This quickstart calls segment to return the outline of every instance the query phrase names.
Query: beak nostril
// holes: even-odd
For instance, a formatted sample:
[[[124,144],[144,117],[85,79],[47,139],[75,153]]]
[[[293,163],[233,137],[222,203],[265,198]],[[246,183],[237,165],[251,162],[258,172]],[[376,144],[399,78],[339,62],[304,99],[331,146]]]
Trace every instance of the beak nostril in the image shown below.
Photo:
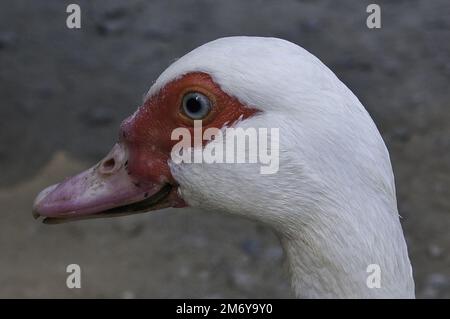
[[[100,166],[102,173],[109,173],[113,172],[116,164],[114,158],[111,158],[107,160],[102,162],[101,166]]]
[[[121,171],[127,161],[127,155],[126,150],[123,146],[119,144],[115,144],[115,145],[109,154],[98,163],[97,167],[99,174],[108,175],[116,174],[117,172]],[[125,166],[126,169],[126,163]]]

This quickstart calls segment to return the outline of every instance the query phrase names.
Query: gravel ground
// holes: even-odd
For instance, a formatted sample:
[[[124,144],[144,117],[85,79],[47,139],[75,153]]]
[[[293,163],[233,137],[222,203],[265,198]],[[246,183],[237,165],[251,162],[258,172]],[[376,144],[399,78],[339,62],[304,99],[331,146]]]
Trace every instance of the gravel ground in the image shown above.
[[[283,254],[276,237],[270,230],[254,222],[211,212],[199,212],[191,210],[171,210],[117,219],[88,221],[53,227],[37,224],[30,215],[32,201],[39,189],[96,162],[109,150],[115,139],[120,121],[133,111],[152,82],[173,60],[201,44],[219,37],[234,35],[253,35],[281,37],[299,44],[317,56],[337,74],[360,99],[374,118],[390,150],[396,178],[399,209],[413,265],[418,297],[450,299],[450,4],[449,0],[421,1],[376,1],[382,7],[382,29],[370,30],[365,27],[367,1],[284,1],[283,6],[273,1],[105,1],[77,1],[82,10],[82,30],[70,30],[65,27],[66,6],[74,1],[22,1],[0,2],[0,203],[2,219],[0,226],[0,297],[112,297],[125,298],[160,297],[292,297],[283,267]],[[83,272],[82,289],[67,290],[65,267],[71,263],[79,263]]]

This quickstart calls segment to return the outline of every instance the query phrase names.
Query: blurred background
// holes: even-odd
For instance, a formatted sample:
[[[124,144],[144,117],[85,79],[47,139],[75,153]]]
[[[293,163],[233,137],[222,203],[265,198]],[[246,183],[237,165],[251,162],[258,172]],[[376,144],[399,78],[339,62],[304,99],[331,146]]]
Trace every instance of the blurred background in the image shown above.
[[[31,217],[32,201],[40,189],[95,163],[106,154],[115,141],[119,123],[141,103],[143,95],[157,77],[172,61],[205,42],[221,37],[235,35],[252,35],[280,37],[299,44],[322,60],[360,99],[376,122],[389,149],[396,179],[399,210],[414,270],[417,296],[423,298],[450,298],[450,2],[446,0],[376,1],[381,7],[382,29],[371,30],[366,27],[368,1],[229,1],[141,1],[22,1],[0,1],[0,297],[103,297],[126,298],[160,297],[293,297],[283,266],[283,252],[275,235],[268,229],[254,222],[212,212],[173,209],[122,218],[84,221],[56,226],[43,225]],[[66,265],[78,263],[82,269],[82,289],[66,288]],[[68,29],[66,7],[74,2],[82,7],[81,29]]]

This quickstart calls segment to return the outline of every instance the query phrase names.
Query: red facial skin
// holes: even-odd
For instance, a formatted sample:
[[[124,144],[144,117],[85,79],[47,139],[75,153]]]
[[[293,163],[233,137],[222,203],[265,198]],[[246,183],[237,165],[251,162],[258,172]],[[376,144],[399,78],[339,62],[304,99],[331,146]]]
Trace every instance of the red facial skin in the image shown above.
[[[212,110],[202,122],[202,132],[208,128],[222,128],[227,122],[230,126],[241,117],[245,119],[256,113],[256,109],[244,106],[236,99],[223,92],[218,85],[214,83],[210,76],[204,73],[195,72],[187,74],[180,78],[169,83],[155,95],[149,98],[138,110],[135,115],[125,120],[122,124],[120,130],[120,142],[125,144],[129,151],[128,168],[131,175],[143,181],[151,181],[155,183],[169,183],[176,186],[176,182],[171,174],[168,164],[172,147],[179,141],[170,139],[173,130],[179,127],[184,127],[190,130],[192,138],[192,144],[194,134],[193,121],[183,114],[181,108],[183,96],[189,92],[195,91],[206,95],[212,103]],[[208,141],[203,141],[204,145]]]
[[[115,208],[121,211],[125,205],[131,205],[147,199],[152,200],[170,184],[168,195],[146,207],[151,210],[169,207],[186,207],[185,201],[178,196],[176,180],[172,176],[168,163],[172,148],[179,141],[171,139],[172,130],[182,127],[189,129],[192,138],[191,145],[194,145],[194,122],[182,110],[182,99],[187,92],[199,92],[208,97],[211,103],[211,110],[202,121],[202,132],[208,128],[220,129],[226,125],[231,126],[240,118],[245,119],[256,113],[256,109],[246,106],[220,89],[208,74],[196,72],[187,74],[169,83],[156,94],[152,96],[130,117],[123,122],[120,129],[119,140],[110,153],[99,164],[88,170],[64,181],[60,184],[49,187],[40,193],[34,203],[34,215],[47,217],[54,221],[86,217],[101,217]]]

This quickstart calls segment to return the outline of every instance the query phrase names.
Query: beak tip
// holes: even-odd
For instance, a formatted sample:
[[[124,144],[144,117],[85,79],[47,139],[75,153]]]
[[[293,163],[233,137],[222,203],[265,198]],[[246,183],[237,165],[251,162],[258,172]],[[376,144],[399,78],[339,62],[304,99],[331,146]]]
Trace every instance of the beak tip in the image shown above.
[[[59,184],[55,184],[48,187],[41,191],[36,197],[33,204],[32,213],[33,218],[37,220],[38,219],[43,215],[40,213],[42,210],[42,204],[44,203],[45,199],[58,185]]]

